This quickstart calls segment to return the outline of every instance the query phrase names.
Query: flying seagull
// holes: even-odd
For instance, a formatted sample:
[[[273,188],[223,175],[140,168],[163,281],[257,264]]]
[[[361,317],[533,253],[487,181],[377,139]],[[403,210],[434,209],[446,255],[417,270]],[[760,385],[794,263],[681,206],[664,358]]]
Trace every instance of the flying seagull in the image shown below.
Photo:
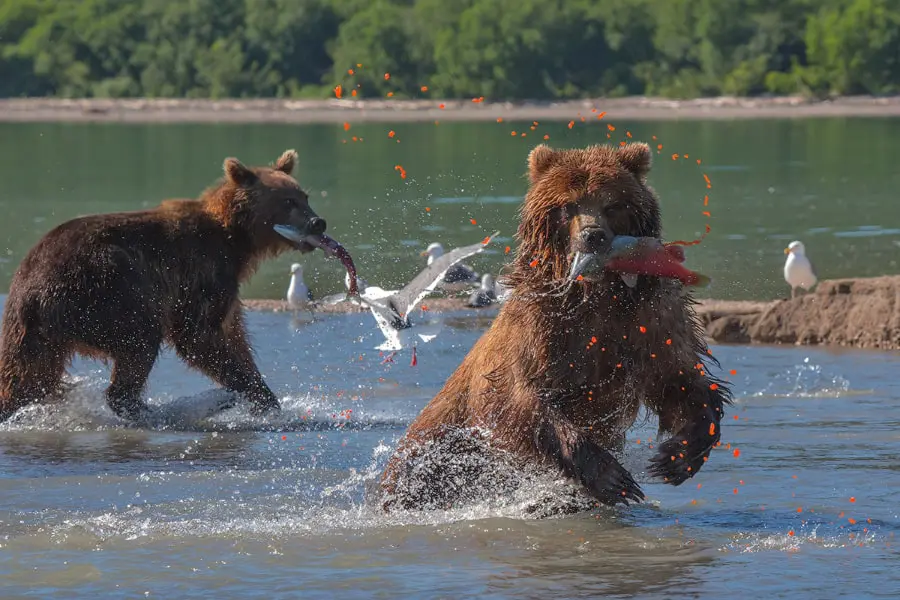
[[[817,275],[814,267],[805,253],[805,247],[803,243],[799,241],[792,241],[784,251],[787,257],[784,267],[784,277],[786,281],[791,287],[791,298],[795,298],[797,289],[800,288],[807,292],[817,284]]]
[[[478,273],[471,267],[467,265],[459,263],[453,263],[443,276],[438,287],[447,291],[457,291],[469,288],[478,281],[479,277]],[[442,244],[435,242],[429,245],[425,251],[421,252],[422,257],[428,256],[427,265],[431,265],[437,260],[445,256]]]
[[[408,316],[428,294],[432,293],[453,266],[466,258],[481,252],[500,232],[496,232],[481,242],[467,246],[456,248],[450,252],[430,260],[428,265],[411,281],[399,291],[388,291],[369,285],[360,294],[360,299],[370,310],[386,340],[378,349],[396,352],[404,347],[406,332],[413,326]],[[430,331],[427,326],[418,328],[416,336],[424,342],[431,341],[437,335],[437,331]]]

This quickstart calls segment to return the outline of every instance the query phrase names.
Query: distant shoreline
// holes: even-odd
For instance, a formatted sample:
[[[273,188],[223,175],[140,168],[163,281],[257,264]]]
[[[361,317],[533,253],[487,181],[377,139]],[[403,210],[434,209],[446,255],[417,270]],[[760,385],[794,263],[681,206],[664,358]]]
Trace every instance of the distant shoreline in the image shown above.
[[[0,99],[0,122],[109,122],[132,123],[290,123],[295,124],[355,122],[463,122],[492,121],[496,119],[562,121],[596,117],[592,110],[607,113],[609,119],[655,120],[690,120],[773,119],[823,117],[900,117],[900,96],[885,97],[853,96],[820,101],[799,97],[744,98],[726,97],[679,100],[639,97],[594,99],[558,102],[476,102],[460,100],[312,100],[240,99],[218,100],[188,99],[79,99],[33,98]]]
[[[900,351],[900,319],[896,307],[896,300],[900,295],[900,274],[879,277],[827,280],[820,281],[814,291],[796,298],[770,301],[732,301],[700,299],[695,309],[705,328],[707,337],[716,342],[734,344],[777,344],[863,348]],[[469,311],[470,315],[496,316],[498,307],[468,308],[466,298],[428,298],[420,308],[433,313]],[[289,312],[284,300],[264,300],[244,299],[243,304],[248,311]],[[348,303],[314,307],[315,312],[334,314],[365,312],[364,308]]]

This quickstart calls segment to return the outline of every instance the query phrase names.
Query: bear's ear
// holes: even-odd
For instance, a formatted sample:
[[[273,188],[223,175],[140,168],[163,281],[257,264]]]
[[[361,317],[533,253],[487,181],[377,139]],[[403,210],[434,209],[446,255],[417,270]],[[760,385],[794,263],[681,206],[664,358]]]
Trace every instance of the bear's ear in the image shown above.
[[[636,176],[639,180],[643,181],[650,169],[652,160],[650,148],[646,143],[632,143],[618,149],[618,154],[619,162],[629,171]]]
[[[290,175],[298,162],[298,155],[296,151],[292,149],[289,149],[284,152],[275,163],[274,169]]]
[[[253,184],[257,178],[253,171],[244,165],[243,165],[237,158],[226,158],[224,162],[223,166],[227,179],[237,186],[245,187]]]
[[[550,167],[554,160],[555,156],[555,152],[548,146],[544,144],[540,144],[533,149],[529,154],[528,159],[528,165],[529,177],[532,183],[535,183],[546,170]]]

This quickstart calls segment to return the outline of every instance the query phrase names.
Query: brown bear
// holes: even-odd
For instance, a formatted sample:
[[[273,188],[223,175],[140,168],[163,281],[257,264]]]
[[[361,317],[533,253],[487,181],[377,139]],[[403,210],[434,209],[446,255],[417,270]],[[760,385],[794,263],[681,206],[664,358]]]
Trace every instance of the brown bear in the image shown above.
[[[625,431],[635,422],[641,404],[658,416],[660,432],[674,434],[658,447],[648,472],[677,487],[698,472],[719,440],[723,407],[731,401],[729,388],[706,371],[706,362],[718,363],[709,354],[691,297],[679,281],[645,275],[625,276],[607,271],[574,281],[567,278],[575,252],[606,252],[614,235],[661,237],[660,205],[647,180],[652,155],[647,144],[633,143],[619,148],[597,146],[559,151],[540,144],[528,157],[529,188],[520,211],[517,252],[506,279],[513,291],[489,329],[477,342],[441,390],[412,423],[381,476],[380,496],[384,510],[448,507],[468,496],[466,487],[484,481],[484,456],[457,456],[481,451],[483,439],[497,463],[541,466],[563,474],[600,503],[608,505],[643,501],[643,491],[610,451],[622,448]]]
[[[170,343],[183,360],[229,390],[245,395],[256,413],[279,408],[279,401],[259,373],[247,338],[238,294],[240,283],[248,279],[262,260],[292,249],[306,252],[337,243],[323,234],[327,223],[312,211],[306,194],[291,175],[297,161],[296,151],[288,150],[270,167],[247,167],[233,157],[224,160],[224,177],[195,200],[168,200],[155,209],[80,217],[64,223],[47,233],[27,254],[13,276],[3,315],[0,345],[0,419],[5,419],[25,405],[59,393],[66,365],[75,353],[114,362],[106,396],[109,407],[120,417],[135,419],[146,407],[141,395],[162,343]],[[280,225],[295,233],[293,242],[272,229]]]

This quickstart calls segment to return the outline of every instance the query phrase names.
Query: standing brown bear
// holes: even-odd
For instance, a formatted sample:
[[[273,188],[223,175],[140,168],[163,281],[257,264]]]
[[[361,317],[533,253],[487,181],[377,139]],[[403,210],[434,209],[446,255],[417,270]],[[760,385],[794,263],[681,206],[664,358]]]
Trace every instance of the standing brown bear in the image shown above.
[[[623,446],[625,431],[634,424],[641,403],[659,417],[660,431],[675,434],[659,445],[648,472],[678,486],[699,471],[720,438],[720,422],[731,392],[708,374],[704,362],[711,359],[689,295],[678,281],[648,276],[625,276],[607,271],[576,281],[566,281],[575,252],[605,252],[616,235],[660,237],[661,229],[659,199],[646,182],[652,157],[647,144],[632,143],[617,149],[604,146],[555,151],[542,144],[529,153],[528,165],[530,185],[520,213],[519,248],[507,281],[513,291],[489,330],[480,338],[443,388],[410,426],[383,474],[380,486],[385,510],[447,507],[470,495],[468,488],[478,481],[495,486],[482,467],[491,460],[548,467],[575,481],[597,501],[609,505],[644,500],[640,487],[610,451]],[[482,437],[493,459],[484,459]]]
[[[106,392],[108,405],[118,416],[134,419],[146,408],[141,394],[163,341],[171,344],[182,359],[228,389],[246,395],[256,413],[279,408],[279,402],[258,371],[247,337],[238,295],[240,283],[248,279],[262,260],[292,249],[310,253],[316,245],[332,252],[338,244],[323,234],[327,224],[310,209],[307,196],[291,175],[297,161],[297,152],[288,149],[272,167],[249,168],[234,158],[224,160],[225,177],[195,200],[170,200],[151,210],[87,216],[67,221],[46,234],[28,253],[14,275],[4,310],[0,346],[0,419],[6,419],[19,408],[59,392],[66,365],[75,353],[113,361],[112,381]],[[292,243],[272,229],[279,224],[294,234]]]

